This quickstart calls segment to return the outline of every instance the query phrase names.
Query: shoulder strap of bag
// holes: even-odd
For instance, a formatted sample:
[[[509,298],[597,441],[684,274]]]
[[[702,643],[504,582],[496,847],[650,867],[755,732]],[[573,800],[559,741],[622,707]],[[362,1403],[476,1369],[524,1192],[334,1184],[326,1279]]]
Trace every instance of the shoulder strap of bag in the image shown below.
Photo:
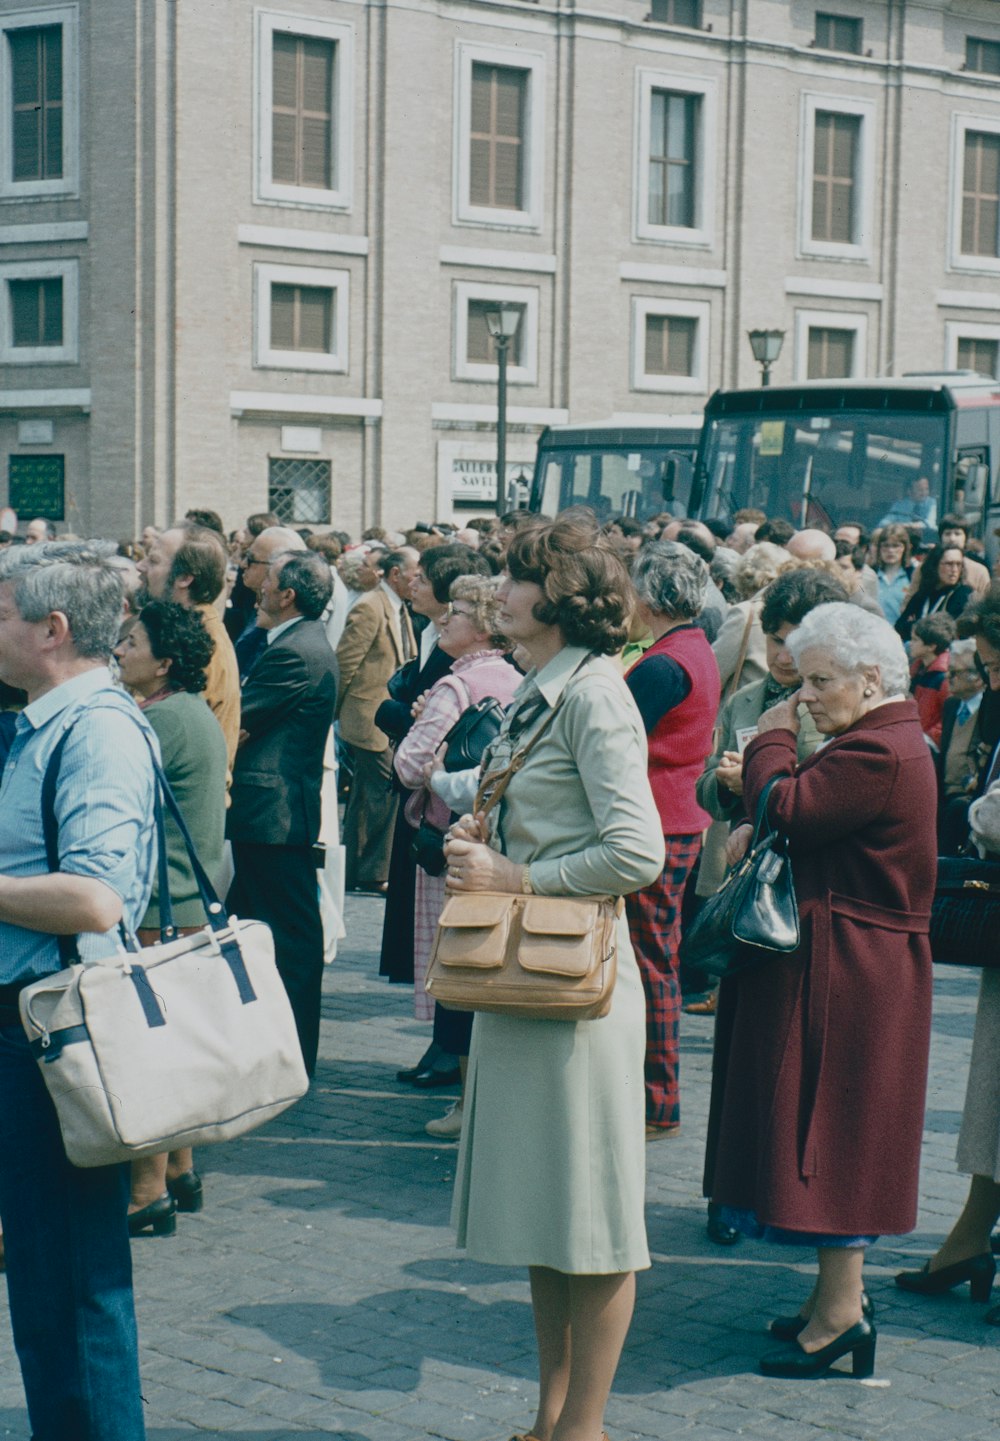
[[[751,633],[756,615],[754,602],[750,601],[748,610],[736,666],[730,683],[729,694],[733,694],[739,689],[749,647]]]
[[[765,784],[758,799],[755,817],[755,825],[751,848],[755,849],[763,837],[779,834],[778,829],[770,820],[767,815],[767,806],[772,789],[779,780],[787,778],[780,775],[774,775]]]

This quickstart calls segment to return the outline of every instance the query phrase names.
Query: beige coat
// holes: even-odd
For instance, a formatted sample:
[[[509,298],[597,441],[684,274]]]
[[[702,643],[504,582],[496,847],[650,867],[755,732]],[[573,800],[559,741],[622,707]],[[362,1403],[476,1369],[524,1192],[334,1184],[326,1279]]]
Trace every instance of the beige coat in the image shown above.
[[[404,660],[393,604],[380,586],[361,597],[349,610],[337,652],[340,679],[338,709],[341,737],[348,743],[362,750],[381,752],[387,749],[390,740],[375,724],[375,712],[386,698],[389,679]],[[399,615],[399,623],[407,634],[411,656],[417,652],[409,614],[403,606]]]

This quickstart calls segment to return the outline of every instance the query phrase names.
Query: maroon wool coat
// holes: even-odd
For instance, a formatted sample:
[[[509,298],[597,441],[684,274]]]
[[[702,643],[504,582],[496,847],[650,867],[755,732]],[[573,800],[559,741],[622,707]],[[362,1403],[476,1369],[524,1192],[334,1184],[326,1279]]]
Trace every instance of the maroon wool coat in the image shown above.
[[[841,1236],[905,1233],[915,1225],[931,1018],[931,961],[927,929],[936,876],[936,774],[912,699],[879,706],[798,766],[795,735],[783,728],[753,739],[744,757],[744,801],[751,816],[766,780],[781,775],[768,800],[769,816],[789,838],[802,930],[801,948],[723,983],[720,993],[706,1169],[706,1193],[719,1203],[754,1210],[762,1224]]]

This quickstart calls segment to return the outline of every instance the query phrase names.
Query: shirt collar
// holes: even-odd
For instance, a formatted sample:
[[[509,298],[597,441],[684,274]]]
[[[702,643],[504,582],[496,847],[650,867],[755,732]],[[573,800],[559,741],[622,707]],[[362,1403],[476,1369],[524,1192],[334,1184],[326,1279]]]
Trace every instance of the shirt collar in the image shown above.
[[[266,644],[271,645],[279,636],[285,632],[292,626],[303,619],[303,616],[297,615],[287,621],[267,630],[266,633]]]
[[[398,615],[402,608],[403,604],[402,598],[397,595],[387,583],[384,579],[379,583],[382,590],[388,597],[393,607],[394,612]]]
[[[531,671],[525,679],[525,684],[532,681],[550,707],[555,705],[578,668],[590,653],[586,647],[565,645],[540,671]]]
[[[94,667],[58,685],[25,707],[18,718],[18,725],[23,729],[28,725],[37,731],[60,713],[72,705],[84,702],[99,691],[113,687],[111,672],[107,665],[102,664]]]
[[[959,705],[965,704],[970,715],[975,715],[980,707],[984,693],[985,692],[981,690],[968,700],[964,702],[959,701]]]

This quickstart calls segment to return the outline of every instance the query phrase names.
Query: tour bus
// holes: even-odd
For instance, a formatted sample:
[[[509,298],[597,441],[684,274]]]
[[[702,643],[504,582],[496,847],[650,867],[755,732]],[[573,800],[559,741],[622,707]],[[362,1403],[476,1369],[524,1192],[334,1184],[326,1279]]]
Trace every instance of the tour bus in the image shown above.
[[[716,392],[707,404],[690,505],[691,515],[728,521],[740,508],[756,508],[771,517],[830,530],[855,519],[869,530],[890,520],[923,521],[925,541],[937,541],[936,520],[948,512],[963,514],[994,554],[996,542],[993,532],[1000,519],[1000,381],[968,371],[906,375],[896,378],[805,382],[801,384]]]
[[[666,509],[676,516],[686,516],[702,419],[700,414],[672,416],[653,416],[648,422],[635,420],[627,424],[608,421],[591,424],[547,427],[540,435],[529,509],[551,516],[572,505],[585,505],[593,509],[602,521],[623,514],[644,520]]]

